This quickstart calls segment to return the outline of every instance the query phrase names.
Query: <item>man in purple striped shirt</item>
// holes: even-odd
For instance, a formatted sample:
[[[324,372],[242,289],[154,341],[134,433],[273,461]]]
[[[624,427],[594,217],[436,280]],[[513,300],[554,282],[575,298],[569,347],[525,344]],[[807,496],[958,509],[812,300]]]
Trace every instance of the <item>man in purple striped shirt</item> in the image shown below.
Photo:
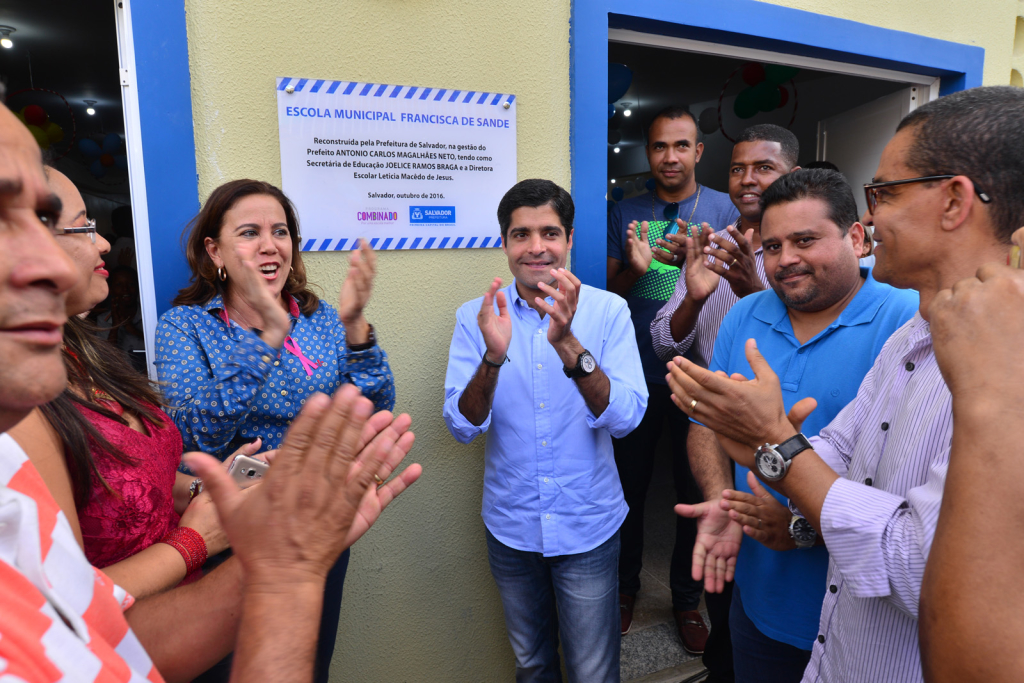
[[[1018,122],[1024,114],[1024,91],[1008,87],[988,87],[959,92],[922,106],[904,118],[882,155],[874,183],[866,185],[868,205],[875,223],[876,280],[920,292],[921,311],[889,339],[861,386],[856,398],[817,436],[809,440],[798,432],[803,420],[815,407],[814,399],[802,399],[786,415],[778,378],[750,340],[746,352],[756,378],[722,377],[679,357],[671,364],[669,380],[677,406],[715,431],[728,454],[784,495],[822,535],[831,554],[818,636],[803,681],[923,682],[918,636],[918,613],[923,573],[935,532],[946,477],[952,433],[951,397],[935,359],[926,311],[938,292],[973,274],[985,263],[1006,261],[1012,232],[1024,222],[1015,196],[1024,180],[1020,154],[1024,141]]]

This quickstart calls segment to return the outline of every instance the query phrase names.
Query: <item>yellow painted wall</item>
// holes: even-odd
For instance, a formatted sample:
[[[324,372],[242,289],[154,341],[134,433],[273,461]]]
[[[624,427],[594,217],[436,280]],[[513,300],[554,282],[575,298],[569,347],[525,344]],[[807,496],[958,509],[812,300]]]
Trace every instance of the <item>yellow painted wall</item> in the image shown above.
[[[569,0],[364,0],[358,1],[186,0],[199,188],[203,199],[222,181],[250,176],[281,184],[274,82],[276,76],[298,76],[516,93],[517,97],[519,178],[543,176],[569,186]],[[513,661],[505,636],[498,596],[490,577],[479,510],[482,476],[482,443],[461,447],[448,435],[441,417],[446,356],[457,305],[482,293],[492,277],[507,274],[507,264],[498,250],[388,252],[380,255],[378,283],[368,314],[395,369],[399,410],[411,413],[418,438],[413,457],[426,467],[422,481],[400,499],[352,553],[332,680],[337,681],[512,681]],[[986,48],[985,84],[1009,83],[1018,3],[1013,0],[857,0],[775,0],[781,4]],[[336,296],[347,267],[336,253],[306,256],[311,281],[320,284],[329,301]]]

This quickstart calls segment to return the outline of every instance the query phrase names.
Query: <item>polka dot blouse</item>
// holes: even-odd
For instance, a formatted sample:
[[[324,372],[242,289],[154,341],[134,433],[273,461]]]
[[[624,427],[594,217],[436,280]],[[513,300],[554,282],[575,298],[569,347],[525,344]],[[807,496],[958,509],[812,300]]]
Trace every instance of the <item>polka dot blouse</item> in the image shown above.
[[[394,380],[385,352],[378,346],[355,352],[346,347],[346,332],[334,308],[323,301],[311,316],[302,315],[294,301],[290,299],[291,333],[285,349],[273,349],[256,335],[227,318],[222,297],[218,294],[206,305],[178,306],[162,314],[156,336],[156,366],[169,407],[168,412],[181,433],[186,450],[201,450],[223,459],[243,444],[261,436],[264,449],[278,448],[288,427],[309,396],[318,391],[330,395],[343,383],[355,384],[374,404],[377,410],[393,409],[395,397]],[[295,345],[305,360],[294,353]]]

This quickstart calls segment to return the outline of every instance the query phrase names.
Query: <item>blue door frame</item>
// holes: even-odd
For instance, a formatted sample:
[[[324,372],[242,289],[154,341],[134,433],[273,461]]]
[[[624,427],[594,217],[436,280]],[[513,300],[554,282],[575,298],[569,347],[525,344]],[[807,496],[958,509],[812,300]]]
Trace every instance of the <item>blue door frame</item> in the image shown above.
[[[584,283],[604,289],[606,282],[606,234],[608,46],[608,28],[617,28],[816,58],[940,77],[940,95],[982,85],[984,49],[750,0],[573,0],[570,31],[571,149],[572,194],[576,205],[573,270]]]
[[[164,312],[179,289],[188,283],[190,272],[181,247],[182,232],[199,207],[188,53],[184,4],[182,0],[145,0],[131,4],[131,12],[148,212],[157,313]]]

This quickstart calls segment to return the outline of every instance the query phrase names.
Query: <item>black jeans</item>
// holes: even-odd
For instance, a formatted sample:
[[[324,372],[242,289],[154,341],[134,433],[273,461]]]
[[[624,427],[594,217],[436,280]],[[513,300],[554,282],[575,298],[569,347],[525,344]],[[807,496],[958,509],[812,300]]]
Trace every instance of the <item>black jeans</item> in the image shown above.
[[[704,597],[710,623],[710,632],[702,659],[703,664],[711,674],[705,683],[734,683],[733,653],[729,617],[734,582],[725,583],[723,594],[706,593]]]
[[[635,597],[640,589],[644,534],[644,509],[647,492],[653,471],[656,446],[661,436],[665,419],[669,421],[673,462],[673,473],[677,503],[695,504],[703,501],[690,470],[686,448],[689,418],[672,403],[667,385],[648,383],[649,398],[647,410],[639,426],[622,439],[613,439],[615,458],[629,512],[620,529],[621,547],[619,566],[619,592]],[[703,585],[691,578],[692,554],[696,536],[696,520],[676,516],[672,509],[658,510],[656,514],[673,515],[676,519],[676,535],[670,570],[670,584],[674,609],[684,611],[698,609]]]

